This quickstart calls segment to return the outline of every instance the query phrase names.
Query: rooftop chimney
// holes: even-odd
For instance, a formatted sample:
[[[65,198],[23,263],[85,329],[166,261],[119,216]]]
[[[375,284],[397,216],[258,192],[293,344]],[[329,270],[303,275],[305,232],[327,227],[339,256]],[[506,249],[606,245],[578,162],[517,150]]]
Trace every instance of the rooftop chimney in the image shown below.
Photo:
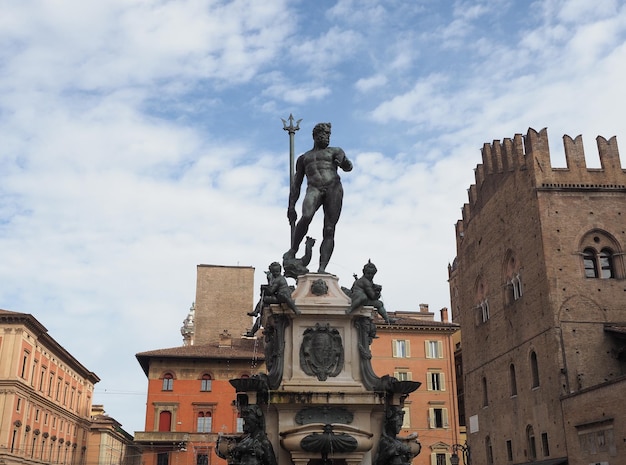
[[[224,330],[219,336],[219,347],[232,347],[232,337],[228,330]]]

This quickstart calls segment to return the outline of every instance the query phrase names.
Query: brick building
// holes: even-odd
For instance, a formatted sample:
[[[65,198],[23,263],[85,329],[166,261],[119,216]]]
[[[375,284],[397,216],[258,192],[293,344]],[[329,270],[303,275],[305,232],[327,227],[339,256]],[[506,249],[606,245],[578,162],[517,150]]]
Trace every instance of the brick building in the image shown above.
[[[377,337],[371,345],[372,367],[379,376],[387,374],[392,375],[401,380],[410,380],[422,382],[420,388],[409,396],[405,404],[405,414],[402,435],[417,433],[422,446],[422,452],[412,461],[413,465],[448,465],[453,446],[459,442],[459,436],[456,405],[456,391],[453,358],[454,348],[451,337],[458,329],[458,325],[449,322],[447,309],[441,309],[441,321],[435,321],[433,313],[428,311],[428,305],[420,304],[420,312],[390,312],[389,316],[397,321],[392,324],[386,324],[380,319],[376,320],[377,330]]]
[[[621,168],[616,139],[597,138],[601,168],[587,168],[581,137],[563,136],[567,168],[552,168],[546,129],[539,132],[529,129],[527,135],[483,145],[482,162],[475,170],[476,182],[469,188],[469,202],[463,206],[462,219],[456,225],[457,255],[450,269],[450,285],[453,320],[461,324],[464,398],[468,438],[472,454],[472,465],[513,464],[621,464],[626,453],[626,405],[621,401],[626,388],[626,308],[623,303],[626,290],[624,251],[626,247],[626,173]]]
[[[0,463],[8,464],[62,463],[66,465],[86,465],[87,442],[91,424],[90,419],[92,397],[95,384],[100,381],[97,375],[86,368],[49,335],[46,328],[32,315],[4,310],[0,310]]]
[[[260,340],[240,338],[241,334],[251,325],[250,317],[245,314],[252,310],[254,269],[250,267],[235,267],[199,265],[197,273],[196,301],[181,330],[184,346],[140,352],[136,357],[148,380],[145,432],[135,432],[135,442],[143,448],[143,461],[145,465],[206,465],[226,462],[215,455],[215,447],[219,432],[229,434],[241,431],[241,422],[234,402],[237,395],[228,380],[257,374],[263,368],[263,351]]]

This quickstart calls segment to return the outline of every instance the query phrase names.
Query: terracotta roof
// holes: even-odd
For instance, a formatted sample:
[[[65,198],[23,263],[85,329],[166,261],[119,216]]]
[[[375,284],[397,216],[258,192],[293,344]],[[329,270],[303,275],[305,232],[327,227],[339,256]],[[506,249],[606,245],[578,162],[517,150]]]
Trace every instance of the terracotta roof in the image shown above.
[[[374,321],[377,326],[381,329],[397,329],[403,327],[414,329],[421,329],[450,330],[454,332],[460,328],[460,325],[456,323],[437,321],[438,320],[430,320],[419,318],[402,317],[398,318],[391,312],[388,316],[392,319],[397,318],[394,322],[388,325],[383,321],[381,317],[377,315]]]
[[[214,360],[219,359],[226,359],[249,360],[254,359],[260,361],[264,361],[264,352],[262,340],[256,339],[240,339],[232,338],[232,346],[220,346],[217,342],[200,345],[182,346],[170,348],[159,349],[137,353],[136,357],[147,377],[148,376],[150,359],[155,358],[181,358],[210,359]]]

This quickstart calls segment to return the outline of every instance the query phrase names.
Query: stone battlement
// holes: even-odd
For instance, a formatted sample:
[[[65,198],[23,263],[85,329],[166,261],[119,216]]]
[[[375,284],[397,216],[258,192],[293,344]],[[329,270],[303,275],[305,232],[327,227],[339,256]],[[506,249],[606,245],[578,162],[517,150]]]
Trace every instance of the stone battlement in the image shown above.
[[[547,131],[546,127],[538,132],[529,127],[526,135],[517,134],[512,138],[506,138],[502,141],[494,140],[491,144],[485,143],[482,148],[482,163],[477,165],[475,171],[475,183],[468,188],[469,202],[464,205],[462,212],[463,219],[457,223],[457,235],[462,234],[464,223],[470,220],[473,212],[479,210],[508,178],[512,176],[530,177],[531,187],[542,190],[626,190],[626,172],[621,165],[616,136],[612,137],[608,140],[599,135],[596,139],[601,168],[587,168],[581,134],[573,139],[567,135],[563,136],[566,164],[566,168],[552,168]]]

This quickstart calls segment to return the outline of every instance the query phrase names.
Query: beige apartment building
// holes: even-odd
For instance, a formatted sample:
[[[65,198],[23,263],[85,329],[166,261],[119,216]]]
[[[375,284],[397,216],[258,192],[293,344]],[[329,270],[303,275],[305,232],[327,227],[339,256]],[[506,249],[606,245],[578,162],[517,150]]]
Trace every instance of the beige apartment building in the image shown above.
[[[451,336],[459,330],[459,325],[449,321],[448,308],[440,309],[440,320],[436,320],[434,312],[430,312],[428,304],[420,304],[420,312],[389,312],[389,317],[395,320],[392,324],[386,324],[379,317],[376,321],[377,328],[376,337],[371,345],[372,367],[378,376],[391,375],[401,380],[419,381],[422,385],[408,397],[404,405],[405,415],[401,435],[417,434],[422,447],[420,454],[413,459],[412,465],[450,465],[450,460],[457,444],[464,440],[459,431],[456,395],[456,380],[454,372],[454,347]]]
[[[616,139],[597,138],[600,168],[588,168],[581,137],[564,136],[566,168],[552,167],[547,132],[529,129],[527,134],[483,145],[482,162],[475,170],[476,182],[469,189],[469,199],[456,226],[457,253],[449,273],[453,320],[462,326],[462,346],[463,398],[472,465],[542,464],[549,465],[622,465],[626,454],[626,404],[622,401],[626,387],[626,267],[623,259],[626,248],[626,172],[621,168]]]
[[[0,463],[9,465],[51,463],[69,465],[86,465],[86,454],[91,423],[91,407],[94,385],[100,380],[96,374],[86,368],[49,335],[46,328],[31,314],[0,310]]]
[[[113,418],[106,414],[103,405],[97,405],[93,404],[91,411],[91,424],[86,453],[86,465],[140,465],[142,462],[142,452],[140,447],[135,445],[133,436],[124,430],[121,424]]]

